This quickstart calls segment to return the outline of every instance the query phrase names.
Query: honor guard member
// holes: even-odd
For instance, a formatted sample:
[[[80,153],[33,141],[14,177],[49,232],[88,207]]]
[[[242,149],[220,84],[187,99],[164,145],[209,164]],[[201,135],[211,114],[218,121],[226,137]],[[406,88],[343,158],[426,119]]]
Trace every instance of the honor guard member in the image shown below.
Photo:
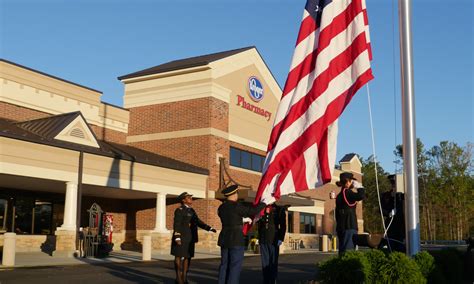
[[[339,255],[342,255],[347,249],[355,249],[353,238],[357,233],[357,220],[356,211],[357,201],[363,200],[365,197],[365,190],[359,182],[354,177],[352,173],[346,172],[340,173],[340,181],[336,182],[336,185],[341,187],[341,191],[336,198],[336,220],[337,224],[336,229],[339,242]],[[353,191],[355,188],[356,192]]]
[[[265,207],[263,215],[258,222],[258,236],[260,248],[262,267],[263,276],[265,284],[276,283],[278,271],[278,267],[279,247],[284,241],[286,230],[286,215],[285,208],[274,204]]]
[[[216,233],[216,230],[203,222],[199,219],[195,211],[191,206],[193,201],[192,195],[186,192],[184,192],[178,196],[178,200],[181,202],[181,206],[175,210],[174,219],[171,249],[171,254],[175,256],[175,262],[176,282],[182,284],[187,282],[187,273],[190,265],[191,259],[194,255],[195,249],[195,245],[198,241],[198,236],[197,227]]]
[[[257,214],[265,207],[265,203],[260,203],[255,207],[250,204],[244,204],[237,202],[238,198],[238,185],[232,185],[222,190],[222,194],[227,198],[218,208],[218,214],[221,220],[222,228],[218,240],[218,244],[221,248],[221,263],[219,269],[219,276],[218,283],[222,284],[226,283],[231,284],[238,284],[244,255],[243,218],[253,216]]]

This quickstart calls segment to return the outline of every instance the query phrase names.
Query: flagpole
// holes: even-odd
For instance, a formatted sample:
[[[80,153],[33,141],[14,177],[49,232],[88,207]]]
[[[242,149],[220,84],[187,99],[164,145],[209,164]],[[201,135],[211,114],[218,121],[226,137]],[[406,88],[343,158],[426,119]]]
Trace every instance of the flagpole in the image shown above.
[[[414,82],[413,75],[412,39],[411,30],[411,0],[399,0],[399,25],[400,47],[402,106],[403,142],[404,180],[405,190],[406,188],[405,197],[406,245],[406,249],[407,255],[412,256],[420,251],[420,238],[419,215],[417,162],[417,148],[415,122]]]

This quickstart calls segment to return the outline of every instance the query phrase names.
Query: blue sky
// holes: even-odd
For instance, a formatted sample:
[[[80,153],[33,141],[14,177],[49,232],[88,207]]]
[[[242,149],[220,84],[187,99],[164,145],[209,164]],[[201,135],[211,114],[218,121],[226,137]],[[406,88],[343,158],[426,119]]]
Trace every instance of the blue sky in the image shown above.
[[[281,86],[285,82],[304,6],[306,0],[227,0],[103,1],[0,0],[0,57],[102,91],[102,101],[122,106],[123,87],[116,77],[172,60],[253,45],[257,47]],[[445,139],[463,145],[474,140],[474,45],[474,5],[472,0],[454,0],[449,2],[438,0],[418,0],[413,2],[413,36],[417,134],[428,148]],[[374,54],[373,67],[375,78],[370,84],[377,156],[386,171],[393,172],[395,168],[393,150],[402,141],[401,124],[401,112],[397,0],[367,0],[372,44]],[[367,158],[372,152],[366,87],[357,93],[340,120],[337,159],[353,151]]]

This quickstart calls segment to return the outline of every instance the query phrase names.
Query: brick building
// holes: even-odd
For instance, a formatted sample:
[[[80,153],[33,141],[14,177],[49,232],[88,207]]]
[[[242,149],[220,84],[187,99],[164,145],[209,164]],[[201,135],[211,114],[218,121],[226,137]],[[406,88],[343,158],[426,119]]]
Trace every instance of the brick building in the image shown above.
[[[216,209],[220,204],[219,188],[225,183],[234,182],[242,186],[242,198],[249,203],[253,200],[264,161],[266,146],[281,93],[281,89],[255,47],[239,49],[174,61],[119,77],[124,86],[124,107],[118,107],[99,101],[102,92],[4,60],[0,62],[0,231],[17,231],[17,251],[43,250],[48,246],[57,254],[71,254],[74,250],[74,239],[78,225],[88,226],[88,209],[95,203],[113,217],[113,235],[114,250],[138,248],[143,235],[152,235],[153,249],[169,249],[173,214],[177,207],[176,196],[185,191],[192,193],[196,199],[193,205],[201,219],[212,226],[221,229]],[[282,198],[281,203],[289,205],[287,245],[294,240],[302,241],[306,247],[316,247],[319,234],[333,234],[334,200],[329,199],[329,192],[338,190],[335,185],[340,171],[336,169],[333,182],[315,190],[310,190]],[[340,162],[339,169],[352,172],[361,179],[360,162],[355,154],[348,154]],[[199,249],[216,249],[217,234],[200,231]],[[360,229],[362,212],[359,205]]]

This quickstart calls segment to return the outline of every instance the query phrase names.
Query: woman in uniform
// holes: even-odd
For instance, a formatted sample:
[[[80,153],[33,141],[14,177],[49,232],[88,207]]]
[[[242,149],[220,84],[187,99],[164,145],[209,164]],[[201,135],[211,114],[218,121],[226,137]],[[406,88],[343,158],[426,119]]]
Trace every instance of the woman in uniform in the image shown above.
[[[191,258],[194,257],[195,245],[198,241],[197,227],[216,233],[216,230],[203,222],[199,219],[195,211],[191,206],[193,201],[192,195],[186,192],[184,192],[178,196],[178,200],[181,202],[181,206],[175,210],[174,217],[173,232],[171,248],[171,254],[175,256],[175,262],[176,282],[180,284],[187,283],[187,274],[190,264]]]

